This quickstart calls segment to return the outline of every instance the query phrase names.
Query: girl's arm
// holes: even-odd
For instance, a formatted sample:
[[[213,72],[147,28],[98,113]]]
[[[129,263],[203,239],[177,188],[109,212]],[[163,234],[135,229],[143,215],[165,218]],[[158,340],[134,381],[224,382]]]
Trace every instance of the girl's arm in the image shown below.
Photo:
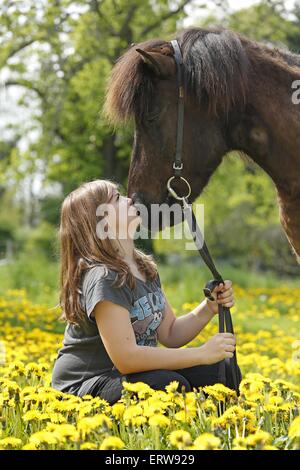
[[[94,313],[100,335],[107,352],[117,369],[123,374],[127,374],[157,369],[167,369],[174,370],[182,368],[190,367],[201,364],[211,364],[219,361],[227,357],[232,357],[235,346],[235,340],[232,334],[226,333],[215,335],[202,346],[198,347],[179,349],[142,346],[137,345],[130,319],[129,311],[125,308],[108,300],[97,302]]]
[[[159,342],[165,346],[171,348],[179,348],[185,345],[194,339],[214,316],[218,311],[218,304],[221,304],[227,307],[232,307],[234,304],[232,282],[228,280],[229,281],[225,281],[225,286],[221,285],[216,287],[213,291],[213,296],[218,300],[211,301],[206,298],[194,309],[190,312],[177,318],[174,313],[169,303],[166,298],[165,316],[157,331]]]

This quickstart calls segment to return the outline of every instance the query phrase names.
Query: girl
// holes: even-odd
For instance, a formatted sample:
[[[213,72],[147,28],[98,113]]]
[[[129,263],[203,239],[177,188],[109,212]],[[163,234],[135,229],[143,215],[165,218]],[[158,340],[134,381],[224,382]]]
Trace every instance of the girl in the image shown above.
[[[52,378],[52,387],[81,397],[87,394],[100,397],[112,404],[121,398],[122,382],[143,382],[157,390],[161,390],[172,381],[179,381],[179,390],[191,391],[193,387],[208,385],[218,382],[219,361],[232,356],[235,349],[235,337],[229,333],[217,334],[200,347],[180,348],[193,340],[218,311],[218,302],[230,308],[234,305],[232,283],[228,280],[213,291],[215,302],[206,298],[191,312],[176,318],[162,289],[160,279],[154,259],[134,246],[134,234],[141,220],[131,199],[120,194],[119,186],[111,180],[96,180],[82,185],[67,196],[62,204],[59,234],[61,261],[60,284],[60,305],[62,309],[62,319],[67,322],[63,343],[55,362]],[[165,348],[156,347],[158,340]]]

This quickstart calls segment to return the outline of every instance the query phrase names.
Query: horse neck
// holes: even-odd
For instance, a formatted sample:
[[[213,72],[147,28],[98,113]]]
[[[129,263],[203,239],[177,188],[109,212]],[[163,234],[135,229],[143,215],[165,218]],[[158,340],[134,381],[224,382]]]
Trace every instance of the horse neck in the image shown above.
[[[292,97],[296,90],[291,87],[296,80],[300,80],[300,68],[290,66],[286,63],[264,56],[264,60],[252,59],[252,71],[249,80],[249,88],[247,104],[244,113],[234,113],[229,126],[230,143],[234,150],[240,150],[246,153],[262,168],[266,171],[273,180],[278,190],[289,192],[294,196],[296,192],[300,193],[300,183],[299,179],[300,171],[300,105],[293,104]]]
[[[270,64],[262,63],[255,67],[251,79],[247,105],[243,113],[233,112],[227,130],[229,141],[229,148],[242,151],[252,158],[274,181],[277,192],[277,199],[279,206],[280,220],[292,248],[296,255],[298,263],[300,264],[300,120],[300,106],[292,103],[292,83],[300,78],[300,74],[287,65],[286,70],[282,66],[278,68],[274,63]]]

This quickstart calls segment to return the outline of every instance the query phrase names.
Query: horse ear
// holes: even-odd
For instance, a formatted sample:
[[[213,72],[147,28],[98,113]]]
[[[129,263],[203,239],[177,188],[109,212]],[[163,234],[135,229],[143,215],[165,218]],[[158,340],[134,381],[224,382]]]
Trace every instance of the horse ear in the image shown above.
[[[175,71],[175,66],[174,61],[171,56],[168,55],[162,52],[164,51],[159,52],[147,51],[137,48],[136,50],[141,56],[144,62],[156,75],[160,77],[164,77],[172,75]]]

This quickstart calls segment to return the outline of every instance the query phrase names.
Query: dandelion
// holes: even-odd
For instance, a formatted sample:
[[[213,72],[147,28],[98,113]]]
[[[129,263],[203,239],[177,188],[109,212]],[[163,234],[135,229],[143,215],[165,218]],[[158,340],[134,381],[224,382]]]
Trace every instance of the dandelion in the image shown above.
[[[192,439],[190,433],[186,431],[182,430],[178,430],[171,432],[169,436],[169,441],[172,445],[172,446],[176,447],[181,450],[182,449],[192,444]]]
[[[153,391],[149,385],[142,382],[140,382],[130,383],[126,381],[122,382],[123,387],[126,391],[137,394],[139,398],[143,398],[148,395],[150,395]]]
[[[114,417],[118,420],[121,420],[123,416],[125,409],[125,405],[122,403],[115,403],[112,407],[111,412]]]
[[[179,382],[177,381],[171,381],[165,388],[167,393],[170,394],[175,393],[177,390],[179,386]]]
[[[29,443],[25,444],[22,448],[22,450],[37,450],[37,448],[36,444],[32,443]]]
[[[176,413],[175,416],[174,416],[177,421],[186,422],[191,422],[192,420],[196,415],[196,410],[192,410],[190,409],[186,411],[184,410],[182,410]]]
[[[129,425],[132,424],[132,426],[140,426],[146,423],[147,422],[147,418],[144,416],[135,416],[137,417],[132,417],[130,421],[127,422]]]
[[[18,438],[12,437],[7,437],[3,439],[0,439],[0,449],[12,449],[19,448],[22,444],[22,440]]]
[[[46,431],[41,431],[35,433],[30,436],[29,441],[31,443],[32,443],[38,447],[42,444],[53,445],[57,444],[59,440],[57,436],[52,432]]]
[[[139,405],[131,405],[133,406],[129,406],[125,411],[123,415],[123,420],[125,424],[125,425],[129,425],[131,423],[132,419],[137,417],[143,415],[143,410],[141,406]]]
[[[300,439],[300,416],[297,416],[292,422],[290,426],[288,434],[291,439],[296,439],[294,438]]]
[[[161,414],[157,414],[149,418],[149,424],[150,426],[165,427],[170,425],[170,419],[165,416]]]
[[[256,433],[251,435],[247,436],[246,440],[246,444],[250,447],[255,447],[260,448],[266,444],[268,444],[272,442],[272,437],[268,432],[262,431],[257,431]]]
[[[124,442],[119,438],[114,436],[110,436],[110,437],[105,438],[102,442],[100,446],[100,450],[120,450],[124,448],[125,446]]]
[[[79,438],[79,433],[76,428],[75,425],[69,424],[61,424],[47,423],[46,431],[47,430],[48,431],[55,432],[55,435],[61,440],[69,439],[73,441],[77,441]]]
[[[217,408],[216,406],[211,399],[207,399],[202,405],[201,403],[201,409],[202,409],[208,413],[209,413],[213,414],[217,412]]]
[[[101,414],[91,417],[87,417],[83,418],[78,421],[77,426],[78,431],[82,434],[83,438],[85,438],[86,434],[99,428],[103,428],[107,430],[112,427],[112,423],[110,419],[110,418],[103,414]]]
[[[203,433],[202,435],[198,436],[195,440],[193,444],[197,449],[202,450],[215,450],[219,448],[221,443],[220,439],[214,435],[210,433]]]
[[[218,401],[222,401],[222,402],[226,400],[226,398],[234,397],[236,395],[235,391],[234,391],[220,383],[218,383],[212,386],[207,386],[203,387],[203,391],[210,396]]]
[[[81,443],[80,448],[82,450],[97,450],[97,444],[89,442],[86,442],[82,444]]]

